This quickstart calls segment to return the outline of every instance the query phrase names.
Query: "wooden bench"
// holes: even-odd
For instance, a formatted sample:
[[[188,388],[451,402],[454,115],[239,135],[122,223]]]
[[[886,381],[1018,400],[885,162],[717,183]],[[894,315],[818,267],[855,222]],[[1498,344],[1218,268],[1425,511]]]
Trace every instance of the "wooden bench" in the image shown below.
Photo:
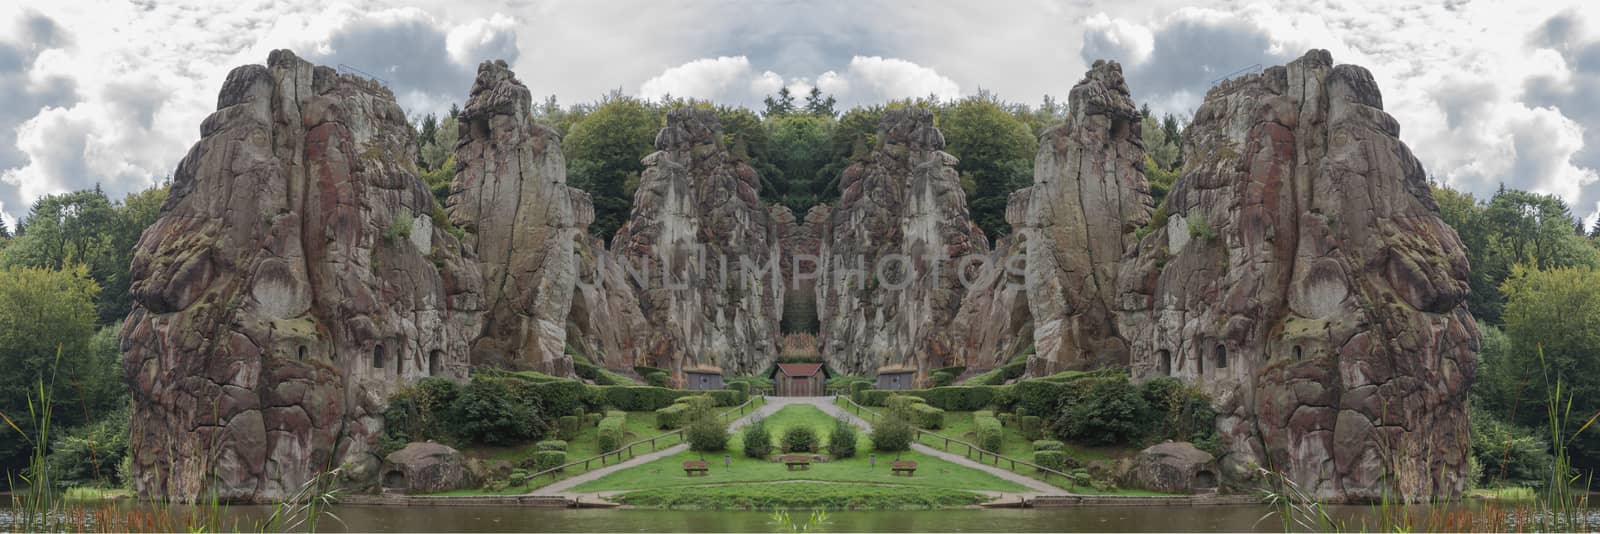
[[[808,456],[783,456],[779,458],[787,467],[791,471],[796,469],[797,467],[802,470],[808,470],[812,459]]]
[[[688,461],[683,463],[683,468],[685,471],[687,476],[691,477],[696,476],[697,472],[701,476],[709,476],[708,464],[704,461]]]
[[[914,473],[917,467],[917,463],[913,461],[897,461],[892,464],[892,476],[897,476],[903,472],[908,477],[913,476]]]

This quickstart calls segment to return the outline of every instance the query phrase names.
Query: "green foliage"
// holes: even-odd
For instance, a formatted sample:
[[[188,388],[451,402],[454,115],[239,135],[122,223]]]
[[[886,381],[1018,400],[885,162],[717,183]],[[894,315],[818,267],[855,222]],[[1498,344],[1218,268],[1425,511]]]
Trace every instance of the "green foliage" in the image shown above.
[[[748,399],[748,395],[736,389],[727,389],[725,390],[714,390],[702,391],[703,394],[714,400],[714,406],[730,407],[742,404]],[[741,386],[748,387],[746,383]]]
[[[674,429],[682,427],[697,418],[702,417],[710,411],[714,403],[709,396],[688,396],[677,399],[672,405],[656,410],[656,427],[662,429]]]
[[[892,398],[896,392],[889,390],[885,390],[863,389],[852,394],[852,400],[858,404],[870,407],[877,407],[884,406],[887,399]]]
[[[1033,451],[1057,451],[1066,450],[1063,442],[1056,440],[1034,440],[1032,444]]]
[[[695,510],[810,509],[898,510],[911,509],[919,510],[971,506],[982,502],[984,498],[972,492],[941,488],[874,486],[812,482],[784,484],[688,487],[651,489],[624,493],[617,500],[629,506]]]
[[[557,423],[558,435],[564,439],[569,440],[574,439],[581,430],[582,424],[582,417],[574,415],[570,416],[562,416],[557,419]]]
[[[999,451],[1003,446],[1004,430],[999,420],[991,416],[974,416],[974,422],[975,432],[977,436],[977,444],[982,448],[989,451]]]
[[[647,384],[654,387],[667,388],[671,386],[671,379],[669,373],[657,371],[644,376]]]
[[[1066,410],[1053,426],[1062,439],[1072,439],[1092,444],[1132,443],[1141,438],[1152,416],[1150,407],[1137,388],[1130,384],[1125,376],[1118,376],[1093,381],[1087,396],[1070,404],[1064,404]]]
[[[538,450],[531,456],[532,464],[530,467],[536,471],[542,471],[565,465],[568,461],[568,456],[566,452],[562,450]]]
[[[885,404],[891,415],[899,417],[911,417],[910,411],[913,405],[926,404],[926,400],[920,397],[911,395],[900,394],[888,398]]]
[[[1155,440],[1189,441],[1200,448],[1216,455],[1221,452],[1215,434],[1217,415],[1208,396],[1196,386],[1190,385],[1172,377],[1161,377],[1144,382],[1138,386],[1140,395],[1151,409],[1150,417],[1152,422],[1146,436]]]
[[[642,100],[618,94],[609,96],[591,111],[579,114],[563,137],[563,152],[568,164],[569,183],[590,193],[595,211],[595,221],[591,226],[592,233],[608,241],[627,218],[632,202],[632,192],[628,184],[636,184],[643,169],[642,158],[654,150],[654,138],[664,122],[661,110]]]
[[[601,420],[598,426],[597,439],[599,449],[603,452],[615,451],[624,444],[626,413],[618,416],[608,412],[607,416]]]
[[[653,411],[672,404],[676,398],[697,394],[694,392],[647,386],[586,386],[586,402],[592,407],[608,406],[625,411]]]
[[[1006,408],[1016,402],[1012,386],[992,386],[978,385],[976,386],[952,386],[900,391],[901,395],[914,396],[924,399],[929,405],[949,411],[973,411],[992,406]]]
[[[744,454],[749,458],[765,459],[771,454],[773,447],[772,437],[764,422],[758,419],[748,424],[742,432],[742,438]]]
[[[535,450],[546,451],[566,451],[568,447],[568,443],[563,440],[546,440],[535,443]]]
[[[1067,454],[1061,450],[1049,449],[1051,450],[1036,450],[1033,454],[1033,463],[1051,470],[1061,471],[1067,467]]]
[[[29,407],[28,398],[37,396],[40,377],[58,376],[59,380],[45,382],[50,389],[56,429],[76,427],[113,411],[125,397],[121,390],[119,357],[115,348],[115,331],[109,331],[97,336],[95,325],[95,298],[100,289],[85,266],[73,266],[63,270],[32,268],[13,268],[0,270],[0,352],[7,366],[0,376],[0,413],[8,414],[25,433],[33,434],[25,415],[43,407]],[[5,426],[0,429],[0,468],[19,469],[27,460],[32,446],[18,434]],[[82,389],[72,387],[73,383],[89,385]]]
[[[155,222],[168,193],[168,186],[163,185],[126,196],[121,202],[112,203],[99,188],[42,197],[32,206],[24,226],[20,227],[15,238],[0,253],[0,269],[30,267],[51,270],[67,270],[76,265],[85,265],[88,274],[103,291],[96,293],[94,304],[97,324],[106,325],[121,320],[130,312],[132,302],[129,291],[131,265],[135,247],[144,230]]]
[[[732,382],[727,384],[728,389],[734,391],[738,398],[738,402],[733,405],[741,404],[749,399],[751,391],[750,383],[746,382]]]
[[[1481,477],[1473,481],[1489,486],[1513,485],[1538,487],[1543,486],[1547,468],[1553,461],[1549,451],[1549,443],[1529,429],[1506,423],[1492,413],[1473,405],[1470,413],[1471,429],[1471,456],[1479,465]]]
[[[1503,325],[1503,310],[1509,297],[1501,288],[1518,264],[1545,270],[1579,267],[1600,267],[1600,253],[1575,231],[1575,218],[1566,203],[1556,196],[1516,190],[1502,189],[1486,202],[1480,202],[1471,195],[1436,186],[1433,192],[1443,220],[1456,230],[1466,249],[1471,267],[1469,281],[1472,290],[1468,297],[1469,309],[1475,317],[1492,325]]]
[[[492,445],[507,445],[537,440],[544,436],[548,430],[548,425],[540,416],[539,405],[526,402],[512,396],[506,381],[479,377],[475,377],[461,392],[458,398],[451,405],[451,424],[457,436],[469,443]]]
[[[128,458],[129,436],[128,430],[130,411],[126,405],[119,409],[92,423],[69,430],[54,438],[46,462],[58,487],[117,487],[124,481],[118,467]]]
[[[1187,229],[1188,233],[1191,238],[1207,241],[1214,240],[1217,236],[1204,214],[1194,212],[1188,220]]]
[[[858,441],[856,427],[842,417],[835,419],[835,425],[828,437],[828,448],[830,456],[835,459],[849,458],[855,456]]]
[[[871,433],[871,439],[875,450],[881,452],[895,452],[909,450],[915,436],[915,431],[910,422],[901,418],[889,417],[876,423]]]
[[[1600,412],[1600,351],[1600,272],[1582,267],[1535,271],[1518,267],[1501,287],[1507,298],[1504,309],[1505,333],[1510,343],[1510,354],[1490,360],[1486,354],[1484,374],[1488,380],[1502,384],[1499,392],[1511,397],[1486,399],[1486,407],[1515,408],[1516,418],[1511,423],[1532,428],[1545,428],[1550,425],[1543,413],[1531,407],[1544,405],[1557,381],[1564,383],[1565,392],[1573,397],[1571,408],[1575,413],[1592,414]],[[1600,431],[1582,433],[1572,442],[1575,462],[1582,466],[1600,464]]]
[[[930,374],[932,383],[936,386],[949,386],[953,381],[955,377],[947,372],[941,371],[937,371]]]
[[[685,432],[686,439],[690,445],[692,451],[712,452],[725,450],[730,438],[727,424],[722,422],[717,417],[703,413],[689,424]]]
[[[819,439],[815,430],[809,426],[801,425],[795,425],[785,429],[781,438],[784,452],[817,452],[819,445]]]
[[[938,124],[945,137],[948,151],[959,159],[957,170],[965,181],[974,185],[968,192],[968,204],[973,220],[990,236],[1008,235],[1011,230],[1004,217],[1009,194],[1032,183],[1032,161],[1037,151],[1037,137],[1028,124],[1006,109],[1006,104],[985,91],[977,95],[960,100],[938,114]]]
[[[1019,431],[1026,437],[1030,439],[1036,439],[1042,435],[1043,425],[1040,416],[1022,416],[1018,418],[1019,420]]]
[[[771,181],[774,191],[764,196],[772,200],[782,199],[782,203],[801,216],[817,202],[816,182],[823,167],[828,163],[830,143],[835,122],[831,116],[804,114],[768,115],[766,122],[768,132],[774,146],[782,148],[772,154],[771,161],[780,172],[781,178]]]
[[[918,427],[932,430],[943,428],[945,411],[927,404],[921,403],[910,405],[909,414],[914,425]]]

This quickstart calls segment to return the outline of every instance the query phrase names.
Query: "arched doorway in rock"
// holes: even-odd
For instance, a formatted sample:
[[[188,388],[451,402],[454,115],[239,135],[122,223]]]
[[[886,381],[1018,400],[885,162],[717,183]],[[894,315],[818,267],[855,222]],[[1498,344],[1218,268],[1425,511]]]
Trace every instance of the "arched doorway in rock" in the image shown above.
[[[1160,374],[1163,376],[1172,376],[1172,357],[1170,351],[1164,349],[1159,351],[1157,355]]]
[[[379,344],[374,346],[372,362],[373,368],[377,369],[381,369],[385,367],[385,354],[383,345]]]
[[[1194,487],[1198,490],[1209,490],[1217,488],[1218,483],[1216,474],[1208,470],[1200,470],[1195,476]]]
[[[384,473],[382,480],[382,486],[386,489],[404,490],[407,486],[406,475],[401,470],[391,470]]]
[[[1226,347],[1222,344],[1217,344],[1215,350],[1215,368],[1220,369],[1226,368],[1228,366],[1227,353]]]
[[[434,349],[429,355],[428,362],[428,372],[429,376],[438,376],[442,374],[443,354],[441,350]]]

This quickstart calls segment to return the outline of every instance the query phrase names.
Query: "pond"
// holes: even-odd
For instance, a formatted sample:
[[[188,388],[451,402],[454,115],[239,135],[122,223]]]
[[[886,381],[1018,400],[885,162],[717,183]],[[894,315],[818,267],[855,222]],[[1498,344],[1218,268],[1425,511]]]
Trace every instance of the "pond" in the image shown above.
[[[1121,532],[1190,531],[1282,531],[1282,523],[1275,517],[1261,520],[1271,509],[1262,505],[1233,506],[1095,507],[1090,508],[852,512],[833,512],[825,530],[847,532],[1045,532],[1102,531]],[[773,532],[769,512],[717,512],[589,509],[581,510],[548,510],[520,508],[335,506],[332,510],[344,524],[326,519],[318,529],[325,532],[694,532]],[[1378,511],[1373,507],[1333,507],[1334,514],[1357,530],[1376,530]],[[248,525],[263,519],[273,511],[265,506],[231,507],[222,523]],[[1414,507],[1410,512],[1424,518],[1428,513],[1481,509],[1481,502],[1437,507]],[[0,530],[8,529],[4,509],[0,507]],[[1363,520],[1370,526],[1361,529]]]

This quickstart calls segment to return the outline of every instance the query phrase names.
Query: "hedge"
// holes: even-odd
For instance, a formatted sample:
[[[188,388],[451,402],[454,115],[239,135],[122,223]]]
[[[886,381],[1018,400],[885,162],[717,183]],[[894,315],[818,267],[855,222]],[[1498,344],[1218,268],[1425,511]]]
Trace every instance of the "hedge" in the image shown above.
[[[624,417],[608,416],[599,422],[597,439],[599,447],[602,452],[611,452],[617,450],[624,443],[626,418],[624,413]]]
[[[714,400],[716,406],[727,407],[737,406],[748,400],[748,395],[732,388],[725,390],[716,390],[702,391],[701,393],[708,395]]]
[[[930,405],[949,411],[973,411],[982,410],[992,406],[1003,409],[1012,406],[1016,401],[1013,386],[948,386],[925,389],[900,391],[901,394],[921,397]]]
[[[1013,385],[1018,408],[1030,414],[1049,414],[1056,413],[1061,399],[1068,389],[1065,385],[1057,382],[1041,380],[1027,380]]]
[[[539,451],[534,453],[533,458],[534,468],[539,471],[550,469],[563,465],[567,463],[567,453],[564,451]]]
[[[581,430],[583,419],[582,417],[570,415],[559,417],[557,421],[558,434],[565,439],[573,439]]]
[[[892,414],[897,414],[908,413],[912,406],[918,404],[926,404],[926,400],[920,397],[903,395],[895,395],[886,400],[885,405]]]
[[[693,403],[676,403],[672,405],[655,411],[657,428],[666,430],[680,428],[688,424],[698,410]]]
[[[568,442],[561,440],[548,440],[535,443],[535,449],[542,451],[566,451],[568,446]]]
[[[1061,451],[1065,449],[1064,443],[1057,440],[1035,440],[1032,444],[1033,451]]]
[[[586,402],[593,408],[607,406],[619,410],[635,412],[642,411],[653,411],[668,406],[677,398],[698,394],[693,391],[676,390],[650,386],[586,386]]]
[[[1059,450],[1036,450],[1033,455],[1034,458],[1033,463],[1052,470],[1060,471],[1066,467],[1066,453]]]
[[[864,382],[852,382],[849,391],[852,400],[857,399],[860,392],[867,390],[872,388],[872,384]]]
[[[750,392],[750,384],[747,382],[733,382],[727,384],[728,389],[738,394],[740,399],[738,403],[741,404],[749,398]]]
[[[858,404],[870,407],[880,407],[885,405],[886,400],[892,396],[896,392],[888,390],[882,390],[866,389],[853,394],[852,400]]]
[[[988,451],[999,451],[1003,445],[1003,429],[998,420],[993,417],[975,417],[974,422],[979,446]]]
[[[1019,418],[1019,429],[1023,435],[1029,439],[1039,439],[1041,434],[1042,424],[1040,417],[1036,416],[1023,416]]]
[[[911,405],[911,410],[912,418],[917,426],[927,429],[938,429],[943,428],[943,423],[945,411],[927,404],[919,403]]]
[[[599,413],[587,413],[583,418],[583,422],[585,426],[597,426],[604,416]]]
[[[996,418],[994,411],[990,410],[982,410],[978,411],[974,411],[973,414],[974,417],[983,417]]]
[[[950,386],[956,377],[946,372],[939,371],[931,373],[930,376],[931,381],[934,386]]]

